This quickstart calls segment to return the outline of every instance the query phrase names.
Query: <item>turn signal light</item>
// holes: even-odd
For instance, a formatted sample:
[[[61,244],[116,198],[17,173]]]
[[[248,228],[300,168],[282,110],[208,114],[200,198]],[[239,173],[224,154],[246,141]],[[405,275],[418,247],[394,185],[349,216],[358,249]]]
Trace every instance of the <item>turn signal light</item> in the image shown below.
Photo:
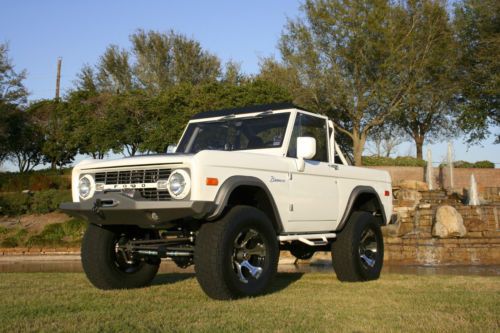
[[[218,179],[216,178],[206,178],[206,185],[209,186],[217,186],[218,184]]]

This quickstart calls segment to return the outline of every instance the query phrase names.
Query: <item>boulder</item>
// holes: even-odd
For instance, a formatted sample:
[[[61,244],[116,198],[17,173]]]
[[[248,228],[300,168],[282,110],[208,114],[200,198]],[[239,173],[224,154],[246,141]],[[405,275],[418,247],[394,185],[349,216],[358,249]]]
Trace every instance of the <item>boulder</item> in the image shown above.
[[[445,205],[438,207],[436,213],[435,222],[432,229],[432,235],[436,237],[443,238],[460,237],[464,237],[467,232],[463,222],[463,218],[454,207]]]
[[[429,189],[428,184],[424,182],[415,180],[403,180],[399,182],[398,186],[402,189],[412,190],[421,191],[428,191]]]

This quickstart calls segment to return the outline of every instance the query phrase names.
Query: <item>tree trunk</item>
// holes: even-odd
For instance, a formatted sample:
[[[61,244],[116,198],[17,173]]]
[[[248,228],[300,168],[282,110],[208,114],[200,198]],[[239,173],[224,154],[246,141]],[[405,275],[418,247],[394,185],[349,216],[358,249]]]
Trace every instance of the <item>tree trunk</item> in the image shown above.
[[[356,134],[355,132],[352,138],[353,142],[353,149],[355,166],[362,166],[362,154],[364,149],[365,141],[366,143],[366,138],[364,134],[361,134],[361,137]]]
[[[423,149],[424,137],[422,136],[415,136],[414,141],[415,139],[416,149],[416,155],[417,159],[423,159]]]

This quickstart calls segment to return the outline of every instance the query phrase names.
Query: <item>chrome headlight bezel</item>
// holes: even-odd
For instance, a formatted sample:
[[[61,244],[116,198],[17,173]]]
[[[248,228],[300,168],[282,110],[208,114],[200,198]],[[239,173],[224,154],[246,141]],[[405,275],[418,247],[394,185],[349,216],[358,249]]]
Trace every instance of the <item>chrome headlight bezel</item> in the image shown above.
[[[79,196],[82,200],[86,200],[93,197],[93,196],[95,192],[95,182],[93,176],[89,174],[84,174],[79,177],[78,188],[78,192]],[[82,192],[86,187],[86,190]]]
[[[184,170],[180,169],[175,169],[170,175],[167,182],[167,188],[169,193],[172,198],[177,199],[183,199],[188,196],[190,192],[191,184],[190,176],[188,172]]]

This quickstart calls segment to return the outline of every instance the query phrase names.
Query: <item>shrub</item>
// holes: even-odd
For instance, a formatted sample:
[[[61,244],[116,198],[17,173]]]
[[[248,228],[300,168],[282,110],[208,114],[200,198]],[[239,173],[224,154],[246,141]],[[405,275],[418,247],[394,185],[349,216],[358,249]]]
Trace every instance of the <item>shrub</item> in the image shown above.
[[[26,190],[38,191],[52,189],[60,189],[62,190],[71,188],[71,177],[70,175],[71,169],[66,169],[62,171],[64,172],[51,170],[42,170],[23,173],[14,173],[8,172],[0,173],[0,192],[19,192]]]
[[[458,160],[460,161],[456,161],[453,163],[454,167],[459,168],[470,168],[474,167],[473,163],[467,162],[468,161],[464,161]]]
[[[30,195],[25,193],[7,193],[0,195],[0,214],[5,215],[19,215],[27,213],[29,211],[30,199]]]
[[[455,168],[495,168],[495,164],[494,163],[487,160],[482,161],[478,161],[474,163],[458,160],[460,161],[455,161],[453,164]],[[447,163],[442,163],[438,166],[442,168],[447,167]]]
[[[24,238],[27,236],[28,232],[24,229],[20,229],[12,236],[7,237],[1,241],[0,246],[8,248],[16,247],[22,245],[24,242]]]
[[[30,212],[32,213],[41,214],[48,213],[57,210],[60,204],[65,201],[71,201],[71,192],[66,190],[65,191],[53,190],[47,190],[43,191],[35,192],[33,196]]]
[[[30,194],[24,193],[5,193],[0,195],[0,214],[5,215],[17,216],[17,215],[33,213],[36,214],[42,214],[56,211],[61,203],[67,201],[71,201],[71,190],[44,190],[46,191],[41,191]]]
[[[477,168],[495,168],[495,164],[493,162],[486,160],[482,161],[478,161],[474,163],[474,167]]]
[[[29,246],[45,246],[72,245],[80,242],[84,231],[86,227],[86,223],[80,220],[72,219],[63,223],[50,224],[45,227],[40,234],[31,236],[26,243]]]
[[[367,156],[363,156],[362,161],[363,165],[368,166],[411,166],[426,167],[426,161],[412,157],[407,156],[394,158],[387,157]]]

